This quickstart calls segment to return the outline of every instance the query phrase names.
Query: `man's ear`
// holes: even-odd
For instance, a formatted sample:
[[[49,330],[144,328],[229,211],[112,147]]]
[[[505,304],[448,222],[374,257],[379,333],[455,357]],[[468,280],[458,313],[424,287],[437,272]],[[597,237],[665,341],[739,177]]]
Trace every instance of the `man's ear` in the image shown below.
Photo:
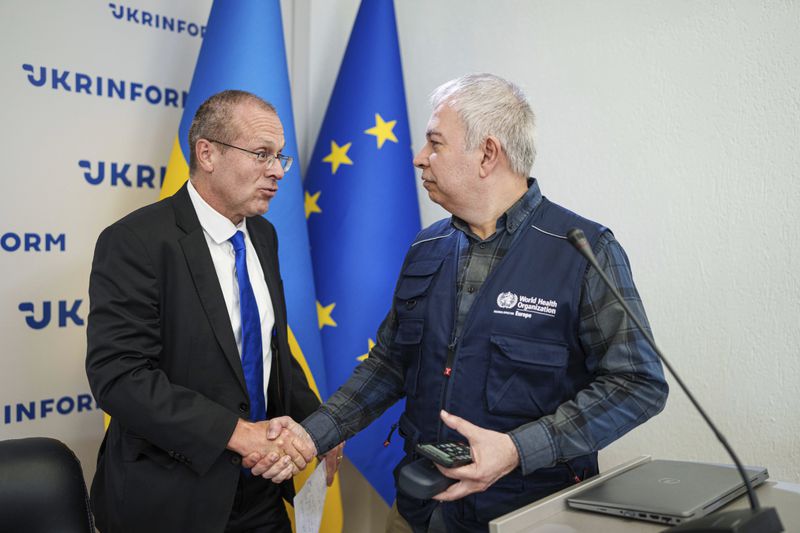
[[[210,141],[201,138],[196,143],[194,147],[197,164],[201,169],[207,173],[213,173],[214,167],[212,143]]]
[[[489,136],[482,144],[483,157],[481,161],[480,172],[480,177],[488,177],[499,163],[502,156],[502,148],[499,139],[493,136]]]

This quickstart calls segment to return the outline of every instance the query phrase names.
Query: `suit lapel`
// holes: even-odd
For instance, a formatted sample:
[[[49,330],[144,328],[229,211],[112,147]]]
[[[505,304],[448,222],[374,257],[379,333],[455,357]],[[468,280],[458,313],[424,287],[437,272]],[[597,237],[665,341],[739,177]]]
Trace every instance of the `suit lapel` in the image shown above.
[[[241,362],[230,320],[218,279],[203,231],[191,201],[185,184],[172,198],[176,216],[176,224],[187,234],[179,240],[202,305],[218,343],[236,376],[244,393],[247,393]]]

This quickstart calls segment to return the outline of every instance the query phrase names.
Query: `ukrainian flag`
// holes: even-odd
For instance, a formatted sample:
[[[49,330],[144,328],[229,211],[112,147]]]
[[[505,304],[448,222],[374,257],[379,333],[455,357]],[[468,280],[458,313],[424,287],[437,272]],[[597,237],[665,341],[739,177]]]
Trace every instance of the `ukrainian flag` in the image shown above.
[[[407,249],[420,228],[420,220],[394,7],[392,0],[362,0],[305,180],[305,208],[308,219],[318,303],[319,318],[329,391],[335,391],[351,374],[356,365],[367,357],[373,345],[376,331],[391,304],[394,285]],[[395,442],[384,448],[384,442],[403,410],[402,401],[348,442],[344,450],[347,456],[389,505],[394,500],[395,492],[392,471],[403,455],[401,444]]]
[[[161,198],[174,194],[188,178],[188,133],[192,118],[200,104],[213,94],[228,89],[244,90],[256,94],[276,107],[284,128],[286,146],[283,152],[298,158],[280,5],[278,0],[238,0],[213,2],[178,134],[175,140],[161,194]],[[282,179],[280,192],[271,203],[266,217],[275,225],[280,243],[279,255],[287,305],[290,342],[293,354],[305,370],[309,383],[318,395],[327,396],[325,371],[316,319],[314,288],[300,172],[294,168]],[[338,477],[327,494],[321,532],[342,532],[342,510]],[[315,465],[311,465],[295,481],[296,488],[300,487]]]

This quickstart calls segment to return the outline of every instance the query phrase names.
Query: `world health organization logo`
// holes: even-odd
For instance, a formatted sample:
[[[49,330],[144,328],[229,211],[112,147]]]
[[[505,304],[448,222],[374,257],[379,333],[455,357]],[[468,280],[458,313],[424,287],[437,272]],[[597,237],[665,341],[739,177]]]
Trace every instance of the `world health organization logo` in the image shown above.
[[[497,300],[497,305],[501,308],[505,309],[509,309],[513,308],[517,305],[518,301],[518,297],[516,294],[509,292],[503,292],[498,295]]]

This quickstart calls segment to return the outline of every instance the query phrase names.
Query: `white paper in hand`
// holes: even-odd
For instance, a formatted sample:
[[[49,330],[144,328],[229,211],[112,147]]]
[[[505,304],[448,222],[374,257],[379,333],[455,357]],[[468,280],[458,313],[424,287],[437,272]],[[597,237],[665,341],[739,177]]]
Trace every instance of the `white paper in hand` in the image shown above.
[[[318,533],[321,523],[327,486],[326,483],[325,460],[323,459],[295,497],[294,502],[296,533]]]

